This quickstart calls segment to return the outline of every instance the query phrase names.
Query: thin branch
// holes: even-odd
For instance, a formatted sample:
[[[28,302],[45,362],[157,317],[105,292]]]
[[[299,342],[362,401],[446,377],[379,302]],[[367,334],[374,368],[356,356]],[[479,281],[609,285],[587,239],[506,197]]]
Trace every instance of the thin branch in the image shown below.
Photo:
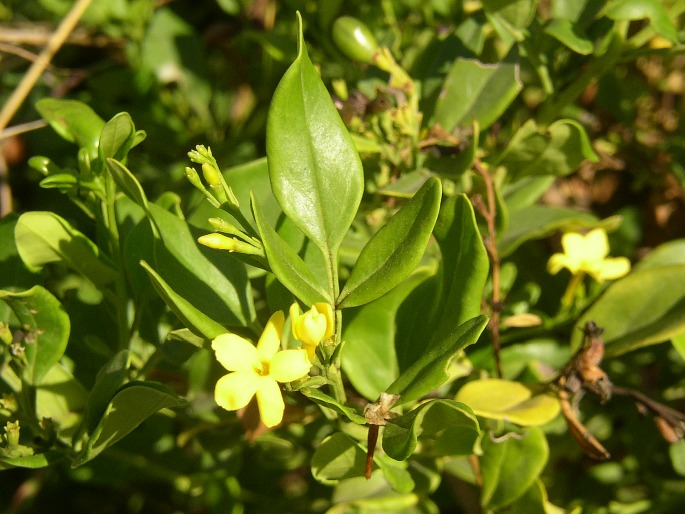
[[[90,4],[92,0],[77,0],[71,10],[63,20],[43,50],[24,76],[0,112],[0,130],[4,129],[17,111],[33,87],[40,76],[76,25],[86,9]]]
[[[485,220],[487,225],[488,233],[483,239],[484,244],[490,260],[492,269],[492,292],[490,305],[491,311],[491,317],[488,325],[491,333],[496,370],[498,377],[503,376],[500,354],[500,334],[499,330],[501,305],[500,286],[500,262],[496,242],[496,214],[497,210],[494,185],[492,177],[477,158],[472,166],[483,179],[485,185],[487,200],[486,205],[481,201],[474,203]]]

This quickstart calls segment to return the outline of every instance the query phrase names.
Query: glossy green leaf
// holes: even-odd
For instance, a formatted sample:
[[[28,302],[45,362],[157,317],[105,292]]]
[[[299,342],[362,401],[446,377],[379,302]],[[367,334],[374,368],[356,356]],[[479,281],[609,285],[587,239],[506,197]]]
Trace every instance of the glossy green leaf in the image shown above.
[[[511,514],[549,514],[551,511],[548,499],[547,492],[541,479],[538,479],[514,502],[510,505]]]
[[[386,425],[383,435],[383,449],[392,458],[398,460],[406,460],[412,455],[417,445],[419,438],[430,438],[445,437],[449,439],[455,438],[461,440],[471,450],[474,446],[480,434],[480,429],[476,416],[467,406],[454,401],[441,399],[429,401],[401,416],[393,419]]]
[[[666,341],[672,337],[685,332],[685,263],[635,271],[611,285],[601,297],[588,309],[578,321],[572,336],[572,348],[578,348],[582,338],[581,328],[591,320],[604,329],[603,335],[607,356],[616,356],[646,346]],[[636,315],[625,315],[632,312]]]
[[[549,189],[556,179],[554,175],[544,175],[542,176],[530,176],[520,179],[515,182],[507,184],[502,188],[502,193],[503,199],[506,204],[508,212],[528,207],[536,203]]]
[[[29,384],[38,385],[51,368],[60,360],[66,348],[71,328],[69,317],[58,300],[51,293],[41,286],[35,286],[28,290],[21,292],[13,292],[0,290],[0,299],[7,303],[17,318],[26,335],[23,341],[27,365],[24,369],[24,378]]]
[[[178,408],[185,405],[185,401],[163,385],[151,382],[132,382],[124,387],[115,395],[86,445],[73,462],[72,467],[80,466],[94,458],[107,448],[113,445],[132,431],[148,418],[161,409],[168,408]]]
[[[305,387],[299,390],[300,392],[319,405],[329,408],[341,414],[342,414],[354,423],[362,425],[366,423],[366,419],[353,408],[342,404],[324,393],[319,389]]]
[[[480,458],[481,474],[483,478],[483,484],[481,496],[481,503],[485,508],[494,509],[508,505],[525,493],[535,482],[546,465],[549,454],[549,448],[544,434],[539,428],[531,427],[522,434],[514,434],[506,435],[496,441],[487,434],[482,441],[483,454]]]
[[[523,426],[536,426],[545,424],[553,420],[561,410],[557,397],[547,394],[534,394],[529,388],[519,382],[497,379],[482,379],[466,383],[457,393],[455,400],[469,406],[476,415],[491,419],[503,420]]]
[[[156,271],[145,261],[141,261],[141,265],[149,275],[155,289],[159,295],[184,325],[195,334],[206,338],[210,340],[221,334],[226,332],[226,328],[212,319],[172,289]]]
[[[252,200],[253,215],[260,233],[266,256],[271,270],[279,281],[292,293],[306,305],[310,305],[322,301],[332,303],[330,296],[321,286],[319,282],[307,265],[292,247],[277,234],[275,230],[266,220],[254,196]]]
[[[364,475],[366,453],[360,444],[344,433],[336,432],[322,441],[312,456],[311,463],[312,474],[317,481],[329,485],[333,485],[341,479]]]
[[[216,322],[227,326],[232,325],[248,326],[255,318],[250,284],[247,277],[245,266],[226,252],[200,247],[187,222],[155,204],[149,204],[149,214],[161,238],[155,241],[155,270],[168,286],[185,300]]]
[[[540,129],[534,120],[529,120],[515,133],[507,147],[499,158],[498,164],[504,166],[511,181],[515,181],[523,177],[533,175],[550,175],[563,176],[575,171],[579,164],[586,159],[595,162],[599,159],[592,148],[585,130],[579,123],[573,120],[560,120],[553,123],[544,129]]]
[[[545,27],[545,33],[554,38],[575,52],[582,55],[587,55],[591,54],[594,48],[593,42],[589,38],[579,26],[572,23],[570,19],[552,19]]]
[[[99,144],[99,157],[104,166],[107,159],[112,158],[118,161],[125,161],[127,155],[134,142],[136,135],[135,127],[129,113],[123,112],[116,115],[106,123],[101,132]]]
[[[30,270],[37,271],[48,263],[61,262],[75,271],[79,272],[95,284],[100,286],[108,284],[115,280],[117,273],[101,256],[98,247],[60,216],[51,212],[33,211],[21,215],[15,229],[15,240],[20,256]]]
[[[371,401],[375,401],[390,383],[397,378],[399,370],[394,347],[396,332],[395,318],[399,306],[409,293],[432,273],[429,269],[423,268],[414,273],[389,293],[378,299],[362,306],[345,311],[343,331],[344,349],[341,353],[343,371],[355,390]]]
[[[0,250],[0,288],[4,288],[14,290],[22,290],[27,289],[36,283],[37,276],[30,271],[22,260],[16,244],[14,236],[17,224],[19,220],[19,215],[15,213],[9,213],[0,220]]]
[[[57,362],[45,374],[36,388],[35,401],[35,412],[38,419],[49,418],[54,422],[59,432],[69,437],[80,420],[80,415],[86,404],[88,396],[88,392],[67,368],[61,362]]]
[[[441,385],[448,379],[447,368],[451,360],[457,352],[474,343],[475,343],[487,324],[488,318],[484,316],[478,316],[464,323],[449,334],[445,334],[444,338],[429,348],[386,389],[388,393],[401,395],[396,405],[399,405],[413,401],[429,393]]]
[[[276,90],[269,110],[266,142],[269,170],[274,194],[286,215],[320,248],[328,260],[335,261],[336,252],[356,214],[364,189],[362,164],[353,143],[323,83],[308,56],[302,34],[302,24],[299,18],[298,56],[284,75]]]
[[[649,19],[652,27],[657,33],[673,42],[677,41],[678,37],[677,30],[664,5],[660,0],[613,0],[608,3],[604,12],[607,17],[614,20],[632,20]]]
[[[544,238],[557,231],[574,231],[597,226],[598,220],[593,215],[566,208],[537,205],[532,205],[510,213],[509,227],[501,236],[498,241],[499,256],[506,256],[510,254],[526,241]]]
[[[76,143],[78,146],[86,149],[91,161],[95,160],[98,156],[98,148],[101,132],[105,124],[104,120],[97,115],[89,106],[80,101],[50,98],[44,98],[36,103],[36,108],[41,115],[61,137],[70,142]]]
[[[450,133],[457,127],[466,127],[477,121],[481,129],[485,129],[497,120],[516,97],[522,87],[518,75],[519,71],[518,56],[511,54],[502,62],[494,65],[484,64],[478,61],[458,58],[451,67],[443,85],[443,91],[437,101],[431,123],[438,123]]]
[[[466,195],[461,194],[451,198],[443,205],[434,230],[442,255],[440,277],[440,291],[436,301],[436,313],[432,320],[434,331],[431,341],[431,345],[463,323],[480,314],[483,293],[489,270],[489,260],[476,221],[474,210]]]
[[[440,202],[442,194],[440,181],[436,178],[430,178],[422,187],[371,239],[364,247],[346,283],[337,300],[338,307],[342,308],[362,305],[378,298],[392,289],[409,275],[418,264],[425,250],[439,212]]]
[[[675,239],[659,245],[651,251],[633,267],[633,272],[642,271],[647,269],[680,264],[685,264],[685,239]]]
[[[148,200],[141,185],[132,173],[120,162],[109,157],[106,161],[107,168],[111,174],[113,179],[119,188],[132,200],[137,204],[147,210],[148,206]]]

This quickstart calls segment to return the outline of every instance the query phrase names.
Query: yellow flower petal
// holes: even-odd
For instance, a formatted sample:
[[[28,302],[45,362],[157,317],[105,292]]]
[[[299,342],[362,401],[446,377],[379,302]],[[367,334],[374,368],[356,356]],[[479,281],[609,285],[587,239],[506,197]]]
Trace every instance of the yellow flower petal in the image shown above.
[[[237,335],[228,333],[217,336],[212,342],[212,348],[215,352],[217,360],[229,371],[243,371],[260,369],[260,358],[257,350],[252,343]]]
[[[326,317],[326,321],[327,327],[322,339],[327,339],[333,336],[335,326],[334,313],[331,305],[327,303],[323,302],[318,302],[313,305],[317,312]]]
[[[257,349],[262,359],[262,360],[269,361],[276,353],[280,348],[281,337],[285,318],[282,311],[277,311],[269,319],[257,345]]]
[[[600,261],[606,257],[609,253],[609,247],[607,234],[605,230],[600,228],[592,230],[585,235],[586,255],[587,261]]]
[[[263,424],[268,427],[272,427],[277,425],[282,421],[284,410],[284,403],[280,389],[276,381],[268,377],[264,377],[260,386],[256,393],[260,415]]]
[[[306,350],[300,349],[279,351],[271,361],[269,367],[269,376],[279,382],[285,383],[295,380],[307,375],[311,367],[311,363],[308,357]]]
[[[629,273],[631,265],[629,259],[622,257],[612,258],[605,259],[599,264],[601,264],[596,271],[596,273],[592,273],[593,278],[600,282],[604,280],[612,280],[623,277]]]
[[[570,262],[575,264],[577,268],[585,255],[585,239],[580,233],[565,233],[562,237],[562,245],[565,255]]]
[[[561,253],[555,253],[549,260],[547,266],[548,272],[551,274],[557,274],[563,267],[568,268],[571,272],[575,274],[578,270],[566,255]]]
[[[260,387],[263,378],[253,372],[247,371],[238,371],[224,376],[218,380],[215,389],[215,401],[221,407],[227,410],[236,410],[245,407]]]

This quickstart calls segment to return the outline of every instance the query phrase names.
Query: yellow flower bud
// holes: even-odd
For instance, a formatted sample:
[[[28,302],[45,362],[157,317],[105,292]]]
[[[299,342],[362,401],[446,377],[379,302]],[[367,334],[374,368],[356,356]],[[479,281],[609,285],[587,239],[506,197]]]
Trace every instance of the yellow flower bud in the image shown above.
[[[290,314],[293,333],[294,337],[302,342],[304,346],[315,348],[321,341],[329,338],[333,335],[334,329],[334,319],[333,310],[330,304],[324,302],[320,302],[313,305],[309,311],[301,314],[299,304],[295,303],[290,307]]]

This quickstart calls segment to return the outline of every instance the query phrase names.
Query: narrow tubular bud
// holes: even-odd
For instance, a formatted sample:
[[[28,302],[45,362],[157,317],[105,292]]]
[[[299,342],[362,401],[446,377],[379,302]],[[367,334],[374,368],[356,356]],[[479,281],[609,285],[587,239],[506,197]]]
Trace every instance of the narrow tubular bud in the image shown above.
[[[217,233],[210,233],[202,236],[198,238],[198,242],[203,245],[214,249],[225,250],[230,252],[234,252],[252,255],[263,256],[263,251],[246,242]]]
[[[208,184],[213,187],[217,187],[221,185],[221,179],[218,170],[213,166],[208,163],[202,164],[202,169],[203,175]]]

